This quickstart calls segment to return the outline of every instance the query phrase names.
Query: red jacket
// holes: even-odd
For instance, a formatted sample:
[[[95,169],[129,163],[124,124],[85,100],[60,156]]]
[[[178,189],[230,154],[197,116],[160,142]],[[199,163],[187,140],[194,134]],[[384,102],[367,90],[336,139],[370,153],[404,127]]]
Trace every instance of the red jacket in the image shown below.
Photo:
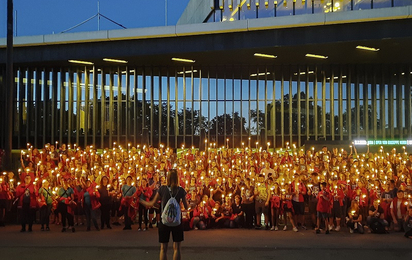
[[[402,214],[402,218],[406,215],[407,211],[407,205],[404,204],[408,202],[407,201],[406,199],[402,199],[400,206],[401,214]],[[392,202],[393,204],[393,208],[391,209],[395,215],[396,217],[397,215],[397,207],[398,197],[395,197]]]
[[[26,191],[27,190],[29,191],[30,195],[30,208],[37,208],[37,203],[36,199],[38,195],[38,192],[34,185],[31,182],[27,187],[25,183],[21,183],[16,189],[16,196],[19,200],[18,208],[22,208],[23,204],[23,198]]]
[[[355,199],[359,201],[359,206],[367,206],[368,204],[368,192],[366,188],[359,189],[361,188],[357,187],[354,191],[353,189],[352,198],[353,201]],[[358,191],[360,191],[360,193],[358,196]]]
[[[328,191],[323,190],[319,192],[317,197],[318,199],[317,207],[317,211],[323,213],[331,213],[331,203],[333,199],[333,198],[332,194]]]
[[[303,194],[304,196],[307,192],[306,186],[301,182],[300,181],[298,185],[299,193],[299,202],[304,202],[304,199]],[[294,180],[291,184],[291,189],[292,193],[295,193],[296,191],[295,185],[295,181]]]
[[[99,201],[100,195],[100,193],[96,190],[94,186],[93,185],[83,190],[85,191],[81,193],[82,197],[83,206],[84,208],[84,193],[87,192],[89,193],[92,209],[94,210],[100,207],[101,205]]]

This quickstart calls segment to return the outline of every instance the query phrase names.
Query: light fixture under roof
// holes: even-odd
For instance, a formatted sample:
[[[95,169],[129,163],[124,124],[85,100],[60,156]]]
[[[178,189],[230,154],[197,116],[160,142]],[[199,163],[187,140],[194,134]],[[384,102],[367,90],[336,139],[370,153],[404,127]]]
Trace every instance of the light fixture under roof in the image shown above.
[[[108,62],[123,63],[128,63],[128,61],[124,60],[114,59],[108,58],[104,58],[103,60]]]
[[[271,58],[277,58],[277,56],[269,54],[255,53],[254,54],[255,57]]]
[[[88,65],[94,65],[94,63],[86,61],[76,60],[68,60],[68,62],[73,63]]]
[[[176,73],[178,74],[186,74],[195,73],[198,71],[196,70],[191,71],[193,70],[191,70],[187,70],[189,71],[186,71],[182,72],[184,71],[178,72]]]
[[[264,73],[256,73],[249,75],[252,77],[261,76],[270,75],[271,73],[272,72],[268,72]]]
[[[324,59],[326,59],[329,57],[327,56],[312,54],[307,54],[304,56],[312,58]]]
[[[359,45],[355,47],[358,49],[360,49],[369,51],[373,51],[375,52],[379,51],[379,49],[371,47],[363,46],[362,46]]]
[[[190,63],[194,63],[195,61],[195,60],[180,58],[172,58],[173,61],[185,62]]]

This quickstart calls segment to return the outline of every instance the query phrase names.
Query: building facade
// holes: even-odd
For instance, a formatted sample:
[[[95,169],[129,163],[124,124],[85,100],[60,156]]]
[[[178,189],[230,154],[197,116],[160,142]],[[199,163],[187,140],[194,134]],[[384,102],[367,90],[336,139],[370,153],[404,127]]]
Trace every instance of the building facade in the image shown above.
[[[23,148],[28,143],[38,146],[51,142],[109,147],[115,142],[123,145],[144,143],[156,146],[165,145],[176,148],[209,145],[236,147],[247,146],[284,147],[287,142],[302,146],[307,140],[412,139],[412,61],[412,35],[406,28],[411,25],[412,6],[395,6],[400,2],[404,4],[409,1],[368,1],[363,1],[315,1],[279,3],[276,18],[274,1],[263,1],[245,8],[249,1],[214,1],[192,8],[200,1],[191,1],[177,26],[24,37],[15,37],[15,105],[13,126],[1,126],[13,128],[13,148]],[[0,85],[5,88],[5,39],[0,39]],[[203,16],[203,24],[190,24],[189,10]],[[346,9],[353,3],[383,7],[366,10]],[[295,15],[280,15],[290,3]],[[334,10],[337,2],[347,11]],[[261,8],[267,10],[267,15],[258,12]]]

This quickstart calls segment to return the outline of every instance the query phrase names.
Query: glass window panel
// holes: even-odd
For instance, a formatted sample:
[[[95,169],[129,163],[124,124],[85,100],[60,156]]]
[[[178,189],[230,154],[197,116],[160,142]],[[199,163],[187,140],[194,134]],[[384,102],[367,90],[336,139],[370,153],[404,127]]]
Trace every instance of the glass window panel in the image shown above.
[[[256,135],[257,133],[257,102],[253,101],[251,101],[250,104],[250,131],[252,135]]]
[[[194,100],[200,100],[200,79],[197,77],[194,78],[193,92],[194,96]]]
[[[281,89],[282,89],[281,85],[281,81],[275,81],[275,98],[276,100],[280,100],[281,96]]]
[[[268,102],[273,100],[273,80],[268,80],[267,83],[267,98]]]
[[[277,16],[289,16],[293,15],[293,1],[281,0],[279,2],[278,0],[277,11]]]
[[[242,100],[248,100],[249,98],[249,81],[247,80],[242,80],[242,86],[241,84],[242,94]]]
[[[168,84],[168,80],[167,76],[163,76],[161,77],[162,87],[162,93],[161,100],[163,101],[167,101],[167,96]]]
[[[153,79],[153,99],[154,101],[158,101],[159,100],[159,96],[160,92],[159,94],[160,81],[159,76],[154,76]]]
[[[306,1],[302,1],[298,0],[296,1],[295,10],[295,14],[298,15],[307,14],[311,14],[312,12],[312,1],[308,0]]]
[[[210,80],[210,95],[209,99],[211,100],[215,100],[216,102],[216,86],[217,82],[216,79],[212,78]]]
[[[318,101],[317,104],[317,116],[318,120],[316,126],[317,124],[318,131],[318,135],[323,135],[323,130],[324,128],[322,124],[323,124],[323,121],[322,116],[323,112],[322,101]]]
[[[317,82],[317,98],[318,100],[322,100],[323,99],[322,94],[322,88],[323,90],[322,86],[322,82]]]
[[[192,98],[192,84],[191,79],[192,81],[191,75],[193,74],[186,74],[185,80],[186,90],[186,100],[191,100]]]
[[[223,101],[225,100],[225,80],[223,79],[218,79],[218,88],[217,86],[218,92],[218,100]]]
[[[226,100],[232,100],[233,98],[233,80],[231,79],[226,79]]]
[[[265,81],[264,79],[260,79],[258,82],[259,92],[259,100],[265,100],[266,92],[265,85]]]
[[[240,100],[241,98],[241,82],[239,79],[235,79],[234,82],[234,100]]]
[[[379,8],[384,8],[391,7],[391,1],[385,0],[372,0],[374,1],[373,3],[373,7],[374,9]],[[401,0],[400,2],[406,2],[402,0]],[[396,7],[396,2],[398,1],[395,1],[395,5]]]
[[[176,83],[176,81],[175,77],[170,77],[169,81],[170,83],[170,93],[169,91],[170,96],[170,100],[171,102],[176,100],[176,94],[175,96],[176,90],[175,92],[176,88],[175,81]]]
[[[145,76],[145,81],[146,79],[145,85],[144,87],[146,96],[146,100],[150,100],[151,98],[152,92],[151,94],[151,89],[152,77],[150,76]],[[116,83],[117,85],[117,80],[115,81]],[[116,97],[116,94],[115,95]]]
[[[202,100],[208,100],[208,89],[209,91],[208,79],[206,78],[202,78]]]

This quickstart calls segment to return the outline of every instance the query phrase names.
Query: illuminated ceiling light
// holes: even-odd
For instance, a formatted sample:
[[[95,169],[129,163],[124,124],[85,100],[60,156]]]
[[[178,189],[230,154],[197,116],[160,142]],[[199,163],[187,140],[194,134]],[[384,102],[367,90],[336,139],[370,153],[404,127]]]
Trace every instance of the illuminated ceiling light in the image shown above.
[[[305,72],[300,72],[299,75],[304,75],[307,73]],[[309,71],[308,74],[312,74],[315,72],[313,71]],[[294,73],[294,75],[298,75],[298,73]]]
[[[270,58],[275,59],[273,58],[277,58],[277,56],[268,54],[254,53],[254,56],[257,57]]]
[[[369,51],[376,51],[374,52],[379,51],[379,49],[365,46],[360,46],[360,45],[355,48]]]
[[[124,63],[128,63],[128,61],[124,60],[115,59],[105,58],[102,60],[109,62]]]
[[[229,0],[228,6],[231,11],[233,10],[233,1],[235,0]]]
[[[267,73],[261,73],[255,74],[257,73],[254,74],[249,75],[252,77],[261,76],[269,75],[272,73],[269,72],[265,72]]]
[[[183,71],[185,72],[181,71],[182,72],[177,72],[177,74],[184,74],[195,73],[198,71],[196,70],[192,70],[194,71],[190,70],[188,71]]]
[[[269,5],[269,1],[267,0],[265,0],[265,6],[267,9]]]
[[[251,0],[247,0],[246,3],[247,8],[250,9],[251,7]]]
[[[326,59],[329,57],[327,56],[312,54],[307,54],[304,56],[314,58],[324,59]]]
[[[255,0],[255,3],[256,7],[259,7],[260,3],[260,0]]]
[[[68,62],[73,63],[88,65],[94,65],[94,63],[86,61],[74,60],[68,60]]]
[[[179,58],[172,58],[173,61],[177,61],[190,63],[194,63],[196,61],[194,60]]]
[[[222,11],[224,8],[224,1],[223,0],[219,0],[219,7]]]

